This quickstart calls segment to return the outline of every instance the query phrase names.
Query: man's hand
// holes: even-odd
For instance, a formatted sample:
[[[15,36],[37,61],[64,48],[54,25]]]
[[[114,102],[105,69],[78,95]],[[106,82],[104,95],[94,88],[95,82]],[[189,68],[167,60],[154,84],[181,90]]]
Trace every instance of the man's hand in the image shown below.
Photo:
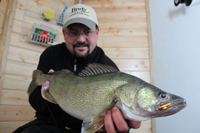
[[[132,128],[136,129],[140,127],[141,126],[141,122],[134,121],[128,120],[130,121],[125,121],[125,120],[121,112],[117,107],[113,107],[112,110],[108,110],[106,113],[104,120],[104,127],[97,131],[100,132],[106,131],[108,133],[116,133],[116,129],[118,132],[125,133],[130,129],[128,128]]]
[[[41,94],[44,94],[42,92],[47,91],[48,91],[50,82],[48,81],[47,81],[42,85],[41,92]],[[53,73],[55,71],[52,69],[50,69],[48,73]],[[43,95],[41,96],[45,99]]]

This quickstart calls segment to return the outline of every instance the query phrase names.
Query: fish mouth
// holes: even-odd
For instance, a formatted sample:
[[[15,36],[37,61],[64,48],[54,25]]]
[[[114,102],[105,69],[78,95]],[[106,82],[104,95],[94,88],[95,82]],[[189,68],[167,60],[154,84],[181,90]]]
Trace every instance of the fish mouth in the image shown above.
[[[186,101],[185,100],[183,101],[178,103],[174,103],[175,106],[180,107],[186,107],[187,105]]]
[[[187,104],[185,100],[175,100],[177,101],[173,101],[172,103],[164,103],[160,104],[158,108],[157,109],[156,113],[157,115],[156,114],[157,117],[166,116],[172,115],[178,112],[187,106]]]
[[[184,100],[177,100],[173,102],[172,103],[172,107],[178,108],[182,108],[181,109],[186,107],[187,105],[186,100],[182,99]]]

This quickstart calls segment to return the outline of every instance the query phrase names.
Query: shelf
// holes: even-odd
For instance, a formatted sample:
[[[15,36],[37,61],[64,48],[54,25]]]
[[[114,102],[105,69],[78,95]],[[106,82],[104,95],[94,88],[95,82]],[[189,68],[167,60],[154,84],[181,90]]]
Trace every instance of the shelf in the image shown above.
[[[46,38],[42,35],[40,35],[36,33],[34,33],[33,29],[31,32],[30,29],[30,23],[28,28],[26,25],[26,20],[27,16],[32,18],[35,19],[38,25],[42,22],[44,26],[44,22],[47,23],[51,24],[56,25],[62,28],[63,22],[62,23],[63,18],[62,13],[63,12],[52,9],[46,7],[46,8],[40,6],[34,5],[29,5],[29,1],[31,0],[26,0],[26,4],[25,6],[24,13],[21,30],[19,40],[22,42],[32,43],[35,44],[42,45],[47,47],[53,45],[63,42],[63,40],[59,40],[55,38],[51,38],[47,37]],[[73,0],[49,0],[49,2],[55,2],[55,4],[59,4],[63,6],[64,8],[64,4],[67,7],[71,6],[73,4]],[[51,29],[51,31],[56,30],[59,28],[54,29],[48,28],[45,29]],[[44,15],[49,16],[49,14],[51,19],[46,19],[48,18]],[[45,30],[48,31],[49,33],[49,30]],[[56,33],[59,34],[59,33],[60,32]],[[34,27],[35,23],[33,26]],[[51,26],[54,27],[56,26]],[[37,21],[38,20],[40,21]],[[33,39],[34,38],[36,39]]]
[[[49,19],[49,21],[47,21],[47,18],[43,15],[45,10],[44,8],[34,5],[32,5],[28,11],[27,14],[27,16],[40,20],[45,21],[49,23],[52,23],[53,24],[62,26],[63,22],[62,19],[63,21],[63,16],[61,14],[63,13],[60,13],[53,11],[54,17],[53,19]],[[49,14],[50,15],[51,15],[50,11]]]
[[[38,34],[33,32],[29,32],[28,37],[28,41],[32,43],[35,43],[40,45],[49,46],[57,44],[55,43],[55,39],[47,36],[41,35]]]

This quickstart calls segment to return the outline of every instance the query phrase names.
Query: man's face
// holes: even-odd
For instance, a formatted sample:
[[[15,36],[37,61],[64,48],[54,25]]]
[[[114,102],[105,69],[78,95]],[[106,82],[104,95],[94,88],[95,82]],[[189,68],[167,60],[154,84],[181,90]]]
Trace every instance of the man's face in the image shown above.
[[[98,38],[99,29],[90,29],[86,26],[85,25],[76,23],[77,24],[72,24],[65,29],[63,30],[63,34],[66,45],[69,51],[77,57],[86,57],[93,52],[93,51],[96,46]],[[72,34],[77,33],[89,33],[87,32],[91,32],[93,33],[89,36],[88,36],[81,34],[77,36],[69,36]],[[71,34],[69,34],[70,32]]]

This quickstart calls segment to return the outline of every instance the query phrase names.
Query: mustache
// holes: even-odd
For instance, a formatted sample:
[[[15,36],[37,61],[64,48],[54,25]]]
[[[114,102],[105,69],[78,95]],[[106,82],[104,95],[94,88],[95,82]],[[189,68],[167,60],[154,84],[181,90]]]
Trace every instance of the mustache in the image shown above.
[[[75,46],[83,45],[89,47],[89,44],[85,42],[82,43],[78,42],[74,44],[73,43],[73,48],[77,47]]]

